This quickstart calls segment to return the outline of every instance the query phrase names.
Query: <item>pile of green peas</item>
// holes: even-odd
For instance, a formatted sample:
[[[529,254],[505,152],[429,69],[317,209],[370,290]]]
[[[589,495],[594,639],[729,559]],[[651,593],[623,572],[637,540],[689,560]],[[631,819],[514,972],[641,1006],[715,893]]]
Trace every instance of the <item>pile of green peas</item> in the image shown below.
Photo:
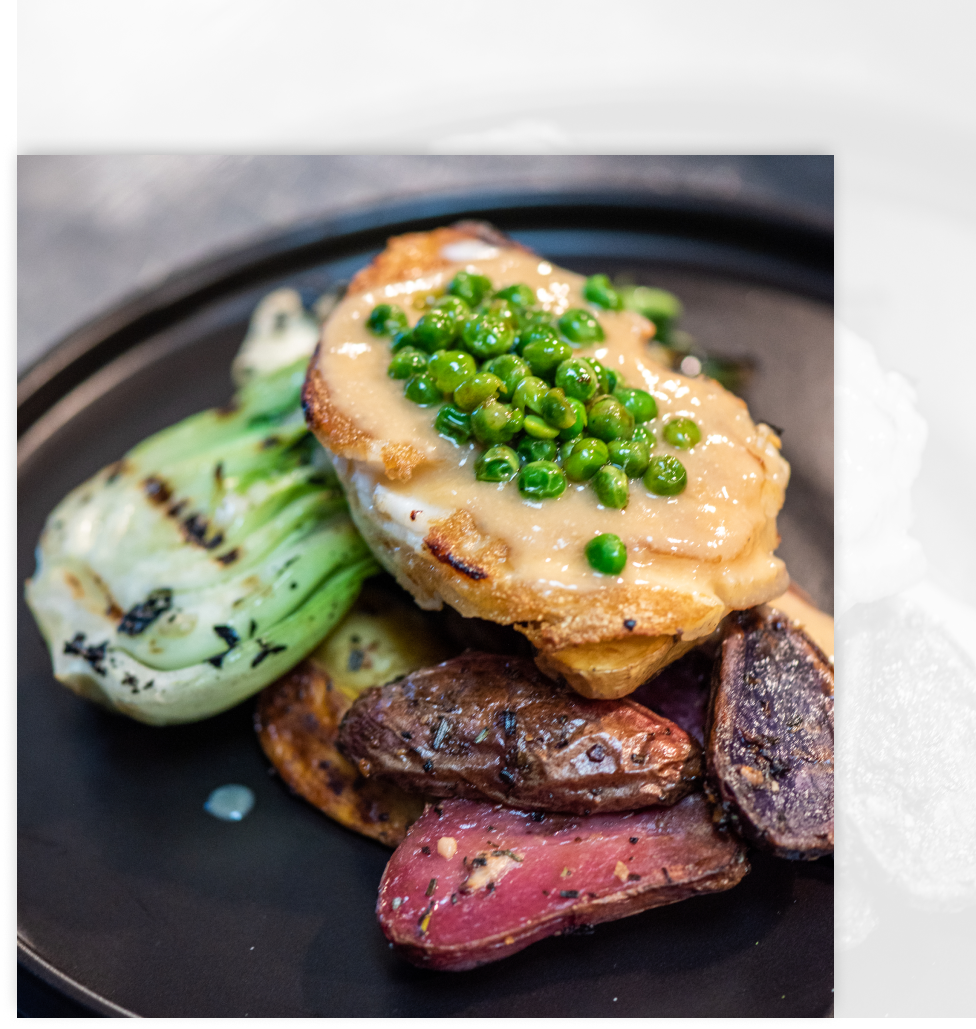
[[[406,398],[424,407],[438,406],[434,430],[461,445],[473,438],[485,447],[474,465],[477,480],[491,482],[516,481],[520,494],[531,501],[558,498],[570,483],[590,483],[602,505],[619,510],[627,506],[631,480],[640,479],[652,494],[675,496],[688,484],[684,465],[673,455],[651,455],[658,439],[649,424],[658,417],[656,401],[646,390],[628,388],[614,371],[576,351],[604,340],[603,328],[593,310],[573,307],[557,318],[541,308],[531,287],[517,283],[496,291],[488,277],[461,270],[411,329],[403,309],[383,303],[373,308],[366,325],[374,335],[391,339],[392,356],[387,375],[403,382]],[[595,308],[619,311],[624,303],[605,275],[594,275],[585,282],[584,297]],[[664,441],[676,449],[689,449],[701,439],[695,421],[678,417],[663,426]]]

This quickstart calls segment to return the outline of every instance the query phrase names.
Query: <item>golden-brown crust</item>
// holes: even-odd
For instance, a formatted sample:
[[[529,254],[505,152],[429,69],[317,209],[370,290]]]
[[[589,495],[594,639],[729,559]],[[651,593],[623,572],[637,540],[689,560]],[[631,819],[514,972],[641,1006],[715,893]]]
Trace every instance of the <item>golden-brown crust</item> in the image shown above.
[[[599,591],[546,593],[507,573],[504,557],[506,545],[480,532],[469,512],[459,510],[446,520],[432,523],[422,549],[413,549],[384,529],[379,519],[364,514],[359,496],[349,481],[345,481],[352,518],[378,560],[425,608],[439,608],[441,599],[467,617],[479,617],[516,627],[540,650],[555,651],[582,644],[640,636],[705,636],[712,632],[730,609],[713,595],[663,588],[652,591],[638,585],[616,585]]]
[[[508,552],[507,546],[480,533],[473,517],[467,510],[458,509],[448,518],[431,523],[423,546],[437,561],[446,566],[463,579],[477,581],[497,579]]]
[[[641,636],[647,637],[692,635],[696,638],[712,632],[729,609],[717,599],[663,587],[656,593],[649,593],[645,587],[630,585],[616,585],[596,595],[571,595],[561,599],[559,617],[553,617],[552,603],[540,607],[540,615],[515,626],[537,647],[544,650],[556,650],[595,642]]]
[[[349,287],[349,294],[362,293],[389,283],[421,277],[448,266],[451,262],[440,253],[443,247],[467,239],[478,239],[492,245],[526,249],[507,238],[485,223],[469,221],[427,232],[406,234],[388,239],[385,250],[378,255],[371,264],[356,274]]]
[[[449,261],[440,254],[441,247],[465,238],[453,228],[441,228],[430,232],[406,234],[388,239],[386,248],[366,267],[359,271],[350,283],[348,294],[364,293],[388,283],[416,278],[447,266]]]
[[[368,457],[368,444],[374,438],[359,428],[331,402],[331,396],[324,378],[318,368],[319,350],[317,346],[309,365],[302,392],[302,403],[307,422],[318,435],[328,439],[333,452],[341,453],[355,459],[364,460]]]
[[[375,437],[361,429],[332,402],[330,391],[317,366],[317,348],[303,386],[302,400],[307,422],[321,440],[328,441],[330,451],[352,460],[369,461],[374,459]],[[395,480],[408,480],[417,466],[427,460],[420,451],[408,444],[388,442],[378,449],[377,455],[388,478]]]
[[[336,748],[338,726],[351,701],[332,686],[328,674],[312,660],[306,660],[260,694],[255,715],[255,726],[263,749],[282,778],[290,787],[329,816],[348,828],[395,848],[402,840],[408,827],[422,812],[425,799],[376,780],[367,780]]]

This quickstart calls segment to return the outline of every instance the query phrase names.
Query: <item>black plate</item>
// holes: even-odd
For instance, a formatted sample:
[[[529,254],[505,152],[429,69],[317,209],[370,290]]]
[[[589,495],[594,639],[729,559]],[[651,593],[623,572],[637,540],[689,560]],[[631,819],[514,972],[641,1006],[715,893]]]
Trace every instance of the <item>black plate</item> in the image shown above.
[[[789,863],[754,854],[752,873],[737,888],[598,927],[592,934],[546,940],[501,963],[462,974],[424,972],[404,964],[388,949],[372,913],[388,850],[331,822],[272,777],[251,727],[251,703],[202,724],[158,730],[114,716],[83,702],[53,680],[44,644],[22,600],[19,609],[19,956],[30,973],[91,1012],[152,1016],[807,1016],[827,1013],[832,999],[833,911],[832,862]],[[427,199],[306,228],[192,270],[79,331],[23,378],[20,397],[19,579],[33,571],[33,549],[47,513],[67,491],[159,427],[228,398],[228,367],[256,301],[281,283],[295,285],[310,299],[352,274],[398,232],[429,228],[460,217],[485,217],[557,263],[582,272],[604,270],[674,289],[686,303],[685,327],[712,351],[753,355],[761,365],[748,397],[754,414],[781,427],[794,476],[781,520],[782,553],[796,580],[829,610],[832,596],[832,239],[829,228],[782,213],[642,196],[521,196]],[[233,782],[249,785],[257,795],[256,809],[240,823],[217,822],[201,808],[213,787]]]

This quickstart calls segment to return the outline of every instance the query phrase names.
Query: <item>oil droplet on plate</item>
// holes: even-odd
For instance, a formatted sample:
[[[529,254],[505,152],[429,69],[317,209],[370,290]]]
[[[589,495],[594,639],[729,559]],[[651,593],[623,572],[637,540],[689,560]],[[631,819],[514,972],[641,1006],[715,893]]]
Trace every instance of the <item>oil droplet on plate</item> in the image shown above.
[[[211,792],[204,805],[204,810],[215,817],[225,821],[241,821],[252,809],[255,802],[255,796],[252,790],[245,786],[237,784],[229,784],[217,788]]]

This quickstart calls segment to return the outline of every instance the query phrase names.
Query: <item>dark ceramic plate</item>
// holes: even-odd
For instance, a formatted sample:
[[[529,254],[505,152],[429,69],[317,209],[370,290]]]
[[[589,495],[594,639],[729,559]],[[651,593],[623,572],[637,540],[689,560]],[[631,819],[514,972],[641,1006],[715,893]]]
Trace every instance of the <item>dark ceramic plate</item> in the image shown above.
[[[25,1007],[150,1016],[817,1016],[829,1011],[833,991],[832,862],[792,863],[753,854],[753,871],[737,888],[597,927],[591,934],[546,940],[499,964],[460,974],[421,972],[388,950],[372,911],[388,850],[329,821],[272,777],[251,727],[251,703],[202,724],[155,730],[87,705],[54,681],[41,637],[22,601],[19,611],[19,952],[27,986]],[[753,356],[760,365],[748,395],[754,415],[780,426],[794,475],[781,521],[782,553],[794,577],[829,611],[832,597],[832,240],[830,228],[786,214],[646,196],[521,196],[425,199],[316,225],[187,272],[81,330],[23,378],[20,397],[19,579],[33,571],[33,549],[47,513],[67,491],[152,432],[229,396],[228,368],[254,305],[267,290],[290,283],[311,299],[350,275],[382,247],[387,236],[465,217],[484,217],[559,264],[584,272],[603,270],[673,289],[686,303],[685,327],[713,352]],[[210,790],[224,783],[246,783],[257,795],[256,809],[240,823],[220,823],[202,810]]]

